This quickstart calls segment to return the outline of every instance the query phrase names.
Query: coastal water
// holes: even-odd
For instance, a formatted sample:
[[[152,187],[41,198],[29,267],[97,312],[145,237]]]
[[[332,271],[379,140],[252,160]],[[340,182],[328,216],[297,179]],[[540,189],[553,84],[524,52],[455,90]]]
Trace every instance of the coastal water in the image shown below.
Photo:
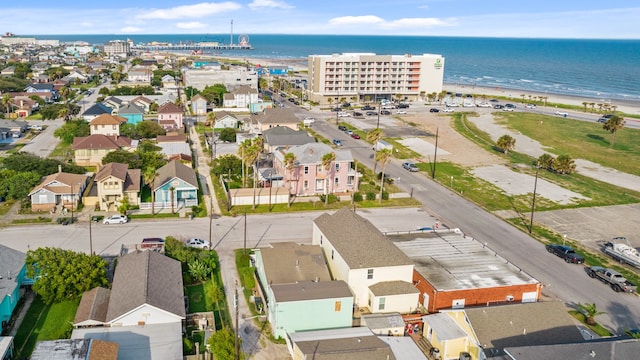
[[[523,39],[503,38],[389,36],[319,35],[264,35],[248,35],[253,50],[239,51],[216,51],[215,55],[251,58],[267,58],[305,61],[308,55],[353,52],[365,52],[381,54],[442,54],[446,61],[444,79],[446,83],[469,87],[473,85],[536,92],[578,96],[601,101],[613,100],[640,101],[640,40]],[[136,43],[145,43],[154,41],[177,43],[216,41],[227,44],[231,41],[229,35],[191,34],[163,35],[34,35],[39,39],[57,39],[62,42],[83,41],[93,44],[103,44],[110,40],[132,40]],[[237,44],[237,35],[233,39]]]

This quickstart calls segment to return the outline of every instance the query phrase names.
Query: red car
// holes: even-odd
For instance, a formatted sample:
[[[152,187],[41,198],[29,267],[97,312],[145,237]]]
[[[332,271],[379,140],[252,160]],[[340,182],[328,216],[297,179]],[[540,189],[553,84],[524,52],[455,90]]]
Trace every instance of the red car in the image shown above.
[[[351,137],[355,139],[360,139],[360,136],[358,134],[354,133],[353,134],[352,132]]]

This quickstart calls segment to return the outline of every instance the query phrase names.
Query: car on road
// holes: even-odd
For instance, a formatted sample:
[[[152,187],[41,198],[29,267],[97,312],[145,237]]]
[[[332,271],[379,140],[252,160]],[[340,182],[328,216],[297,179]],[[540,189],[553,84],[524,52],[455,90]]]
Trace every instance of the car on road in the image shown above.
[[[364,106],[363,107],[362,105],[361,110],[365,111],[366,110],[375,110],[375,107],[374,106],[366,105]]]
[[[355,133],[351,133],[350,136],[355,139],[360,139],[360,136],[359,135]]]
[[[353,111],[353,116],[360,117],[358,116],[362,116],[364,115],[360,112],[355,111],[354,113]]]
[[[38,131],[42,131],[43,129],[43,127],[39,125],[32,125],[29,127],[31,130]]]
[[[604,115],[597,120],[598,123],[606,123],[610,118],[614,116],[613,114],[608,114]]]
[[[342,131],[346,131],[347,130],[346,126],[342,125],[340,125],[339,124],[338,129]]]
[[[113,215],[108,217],[107,217],[103,220],[103,224],[123,224],[129,221],[126,215]]]
[[[350,113],[346,112],[339,112],[338,115],[338,117],[350,117],[351,115]]]
[[[373,116],[377,115],[377,112],[373,111],[367,111],[366,114],[368,116]]]
[[[503,109],[504,107],[503,105],[497,104],[492,108],[497,109]]]
[[[396,114],[403,115],[403,114],[407,114],[407,112],[403,110],[400,110],[396,111]]]
[[[342,109],[338,107],[335,107],[330,110],[333,112],[341,112],[342,110]]]
[[[380,111],[380,114],[383,115],[390,115],[391,113],[391,112],[387,110],[384,110]]]
[[[433,113],[437,113],[441,111],[440,110],[436,108],[431,108],[430,107],[429,112]]]
[[[397,108],[400,109],[405,108],[409,108],[410,106],[409,104],[405,103],[401,103],[397,105]]]
[[[416,164],[412,162],[404,162],[402,165],[403,168],[411,172],[418,172],[419,170]]]
[[[566,263],[571,263],[580,264],[584,263],[584,257],[576,253],[574,249],[570,247],[565,245],[553,244],[547,244],[545,247],[548,252],[554,254],[559,257],[564,259]]]
[[[342,144],[341,140],[337,139],[333,139],[332,142],[334,145],[338,146],[342,146]]]
[[[197,238],[192,238],[188,240],[187,239],[186,244],[189,248],[190,247],[202,249],[207,249],[211,246],[210,245],[209,241]]]
[[[497,99],[491,99],[488,101],[493,102],[499,102],[499,100]]]
[[[442,110],[442,112],[449,113],[450,113],[454,112],[454,109],[450,108],[446,108]]]
[[[506,108],[510,108],[515,109],[516,107],[516,105],[508,103],[503,106]]]
[[[568,116],[568,112],[558,110],[558,111],[555,112],[555,115],[566,117]]]
[[[534,104],[528,104],[524,106],[526,107],[524,108],[531,109],[536,109],[536,105]]]
[[[351,107],[351,104],[349,103],[344,103],[343,102],[342,107],[346,108]]]
[[[488,108],[490,108],[493,106],[490,103],[486,102],[482,102],[476,105],[479,107]]]
[[[511,112],[515,111],[516,110],[512,107],[506,107],[506,106],[501,110]]]

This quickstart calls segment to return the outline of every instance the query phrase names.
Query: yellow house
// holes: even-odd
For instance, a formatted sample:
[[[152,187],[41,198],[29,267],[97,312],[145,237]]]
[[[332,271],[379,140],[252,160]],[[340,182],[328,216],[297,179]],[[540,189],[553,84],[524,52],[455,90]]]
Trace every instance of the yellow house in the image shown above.
[[[129,151],[136,147],[137,141],[133,142],[129,138],[122,136],[110,136],[99,134],[95,134],[85,137],[75,137],[73,143],[74,157],[74,161],[77,165],[84,166],[94,166],[101,165],[103,157],[110,152],[120,149]]]
[[[472,329],[466,321],[466,317],[464,311],[447,311],[424,316],[422,318],[424,324],[423,335],[431,344],[435,348],[439,350],[440,359],[460,359],[461,353],[468,353],[472,359],[485,359],[485,354],[481,349],[478,341]]]

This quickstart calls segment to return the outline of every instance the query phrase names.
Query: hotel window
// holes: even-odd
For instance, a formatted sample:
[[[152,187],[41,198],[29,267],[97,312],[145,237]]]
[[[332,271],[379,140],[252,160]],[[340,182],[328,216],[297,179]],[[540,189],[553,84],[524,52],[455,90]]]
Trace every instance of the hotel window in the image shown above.
[[[367,274],[367,279],[373,279],[373,277],[374,269],[368,269]]]
[[[384,310],[385,308],[385,299],[386,298],[383,297],[379,298],[379,301],[378,310]]]
[[[306,166],[304,168],[304,174],[309,174],[309,168],[310,167]]]

